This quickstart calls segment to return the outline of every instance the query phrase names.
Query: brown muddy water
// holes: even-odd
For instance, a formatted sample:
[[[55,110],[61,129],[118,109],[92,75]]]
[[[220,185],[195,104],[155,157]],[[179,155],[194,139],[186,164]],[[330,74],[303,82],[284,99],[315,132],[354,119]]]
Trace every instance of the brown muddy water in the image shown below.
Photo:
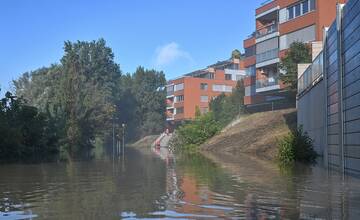
[[[132,149],[128,149],[125,158],[107,158],[89,161],[81,161],[65,163],[51,163],[31,165],[22,164],[0,165],[0,220],[17,219],[175,219],[338,219],[360,219],[360,180],[352,177],[343,177],[318,166],[310,167],[295,167],[291,169],[280,169],[276,166],[262,163],[245,157],[233,162],[231,161],[216,163],[216,157],[212,160],[200,155],[182,156],[176,160],[164,149],[151,153],[145,153]]]

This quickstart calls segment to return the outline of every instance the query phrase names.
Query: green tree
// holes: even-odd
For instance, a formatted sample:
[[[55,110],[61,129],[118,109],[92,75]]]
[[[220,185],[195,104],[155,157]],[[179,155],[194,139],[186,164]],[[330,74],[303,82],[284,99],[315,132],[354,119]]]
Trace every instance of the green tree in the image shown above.
[[[222,94],[213,99],[210,103],[210,109],[214,114],[215,119],[223,126],[225,126],[226,125],[238,115],[244,111],[244,100],[245,90],[242,79],[238,81],[236,86],[231,95],[227,96],[224,94]]]
[[[27,105],[36,107],[51,123],[52,132],[57,136],[64,152],[68,152],[70,156],[76,156],[90,150],[96,141],[107,143],[112,138],[112,126],[115,125],[117,130],[122,123],[127,123],[127,140],[132,140],[148,134],[155,134],[163,131],[165,123],[165,92],[162,88],[166,85],[165,73],[139,67],[134,74],[122,75],[118,64],[114,62],[114,57],[111,48],[107,47],[105,40],[101,40],[88,42],[84,41],[70,42],[65,42],[64,53],[60,64],[56,64],[25,73],[18,79],[13,82],[16,90],[16,95],[22,98]]]
[[[57,154],[58,150],[58,144],[57,146],[58,136],[50,131],[50,123],[46,117],[46,115],[38,111],[38,109],[34,107],[26,105],[22,100],[13,95],[9,92],[7,92],[5,98],[1,99],[0,110],[0,162],[22,160],[26,161],[39,160],[45,160]]]
[[[178,139],[175,147],[181,151],[196,151],[197,147],[198,146],[203,143],[208,139],[213,136],[220,131],[221,127],[218,121],[216,121],[212,112],[207,112],[209,113],[203,114],[198,117],[193,121],[184,125],[180,126],[177,130],[177,137]]]
[[[132,91],[136,99],[137,105],[137,109],[139,124],[139,131],[141,136],[152,134],[156,134],[164,130],[165,123],[165,114],[166,104],[164,101],[166,97],[165,91],[158,89],[166,85],[166,81],[164,73],[153,70],[147,70],[142,67],[138,67],[136,71],[133,76],[133,80]]]
[[[63,66],[64,76],[62,82],[62,87],[63,91],[62,96],[62,102],[65,109],[66,121],[65,129],[69,152],[73,154],[88,148],[95,139],[96,136],[103,136],[110,131],[113,116],[112,109],[116,102],[114,95],[118,89],[117,84],[121,75],[119,67],[114,61],[114,55],[103,39],[97,41],[87,42],[78,41],[77,43],[65,42],[65,53],[61,61]]]
[[[311,51],[308,45],[300,42],[295,42],[290,45],[290,49],[286,52],[285,57],[281,59],[280,65],[280,69],[285,73],[280,75],[280,79],[287,85],[288,85],[290,90],[292,90],[296,91],[297,89],[297,80],[298,74],[297,65],[303,63],[311,63]]]
[[[241,59],[241,54],[239,50],[237,49],[236,49],[232,51],[231,58],[236,59]]]

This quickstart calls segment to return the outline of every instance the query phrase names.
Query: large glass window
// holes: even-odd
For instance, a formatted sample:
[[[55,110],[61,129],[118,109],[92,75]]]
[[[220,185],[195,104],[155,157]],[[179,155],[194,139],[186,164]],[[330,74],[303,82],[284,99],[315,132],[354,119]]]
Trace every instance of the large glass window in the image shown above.
[[[255,76],[256,74],[256,68],[254,64],[253,66],[251,66],[245,69],[246,73],[246,75],[251,76]]]
[[[310,0],[310,9],[311,11],[316,9],[316,1],[314,0]]]
[[[184,83],[179,83],[181,84],[176,84],[174,87],[174,91],[179,91],[184,89]]]
[[[290,7],[289,9],[288,7],[288,18],[289,20],[294,18],[294,7]]]
[[[184,96],[182,95],[178,95],[180,96],[176,96],[175,102],[183,102],[184,100]]]
[[[316,9],[316,0],[304,0],[297,4],[289,7],[287,9],[288,17],[287,15],[289,21],[290,20],[303,15]]]
[[[299,4],[295,6],[295,16],[297,17],[301,15],[301,5]]]
[[[304,15],[306,13],[309,12],[309,1],[307,0],[303,2],[302,3],[302,9]]]
[[[248,48],[245,48],[245,57],[250,57],[255,55],[256,53],[256,46],[255,45]]]

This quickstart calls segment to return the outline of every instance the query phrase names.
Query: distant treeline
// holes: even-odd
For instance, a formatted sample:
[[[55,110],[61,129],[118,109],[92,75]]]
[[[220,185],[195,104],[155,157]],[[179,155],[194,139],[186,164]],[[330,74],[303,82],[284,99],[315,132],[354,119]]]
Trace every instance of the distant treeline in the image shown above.
[[[17,160],[36,158],[44,159],[55,154],[63,153],[71,157],[75,157],[89,151],[94,145],[97,140],[111,143],[112,130],[114,126],[116,133],[120,133],[121,123],[126,123],[127,140],[134,140],[145,135],[158,133],[163,130],[165,123],[165,92],[158,89],[164,86],[166,82],[164,73],[139,67],[134,74],[122,74],[119,64],[115,63],[112,49],[107,47],[104,39],[90,42],[79,41],[74,43],[65,41],[64,53],[60,63],[38,69],[34,71],[24,73],[19,79],[13,82],[15,89],[15,96],[9,93],[2,101],[0,120],[0,161]],[[24,138],[31,136],[30,140]]]

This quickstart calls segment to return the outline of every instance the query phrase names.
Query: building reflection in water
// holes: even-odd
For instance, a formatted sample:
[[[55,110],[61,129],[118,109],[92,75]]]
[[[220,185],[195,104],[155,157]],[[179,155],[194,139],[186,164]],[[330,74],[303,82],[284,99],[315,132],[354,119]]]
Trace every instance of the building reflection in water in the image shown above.
[[[166,188],[169,195],[166,205],[166,209],[173,210],[179,213],[185,213],[206,214],[223,218],[232,217],[251,219],[360,219],[360,179],[348,176],[344,179],[337,172],[331,172],[319,166],[309,167],[300,165],[286,169],[281,169],[276,166],[253,160],[243,158],[240,163],[232,161],[222,162],[226,169],[221,168],[215,163],[200,155],[192,155],[188,157],[178,158],[176,162],[171,154],[160,153],[167,165],[166,177]]]

